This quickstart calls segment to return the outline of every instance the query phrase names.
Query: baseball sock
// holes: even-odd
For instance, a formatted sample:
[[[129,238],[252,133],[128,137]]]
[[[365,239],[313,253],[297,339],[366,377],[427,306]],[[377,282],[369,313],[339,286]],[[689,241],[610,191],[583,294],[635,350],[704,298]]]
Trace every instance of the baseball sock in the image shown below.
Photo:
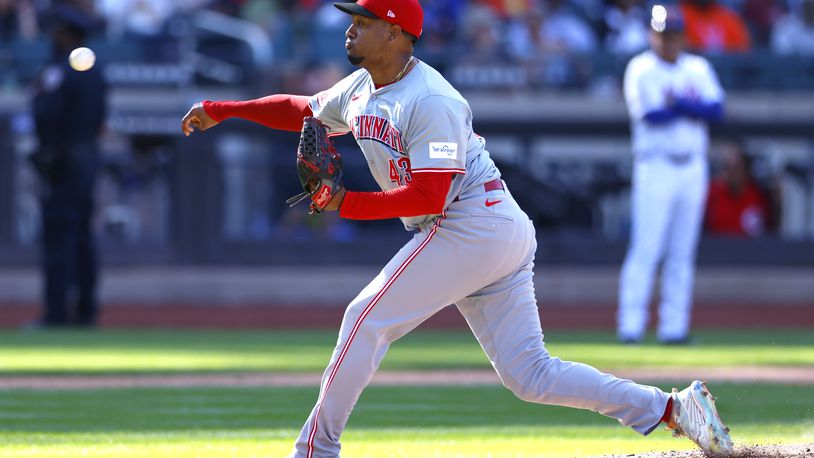
[[[663,416],[661,417],[661,421],[669,424],[670,420],[671,412],[672,414],[673,401],[672,397],[670,397],[667,402]]]

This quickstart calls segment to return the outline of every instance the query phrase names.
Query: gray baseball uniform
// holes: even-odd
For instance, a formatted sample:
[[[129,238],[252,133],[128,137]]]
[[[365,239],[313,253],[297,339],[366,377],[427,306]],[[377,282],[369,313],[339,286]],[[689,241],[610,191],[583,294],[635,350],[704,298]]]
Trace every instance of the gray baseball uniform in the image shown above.
[[[467,101],[435,70],[421,61],[399,82],[376,89],[367,71],[361,69],[310,100],[313,113],[336,134],[352,132],[382,190],[401,186],[418,173],[455,173],[443,214],[401,218],[406,228],[417,232],[347,307],[334,352],[322,379],[319,398],[303,428],[291,458],[339,457],[341,434],[358,397],[375,372],[391,343],[449,304],[455,304],[466,319],[504,385],[525,401],[590,409],[611,417],[645,435],[658,425],[669,396],[663,391],[602,373],[592,367],[551,357],[545,348],[533,286],[533,260],[536,248],[533,224],[512,197],[485,148],[485,140],[472,132],[472,116]]]

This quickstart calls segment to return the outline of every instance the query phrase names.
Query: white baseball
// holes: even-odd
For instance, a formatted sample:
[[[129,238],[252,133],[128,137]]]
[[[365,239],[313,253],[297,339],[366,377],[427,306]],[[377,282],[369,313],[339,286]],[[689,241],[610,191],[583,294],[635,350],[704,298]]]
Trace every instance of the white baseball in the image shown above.
[[[96,59],[95,53],[90,49],[86,47],[80,47],[75,49],[70,53],[69,60],[70,66],[77,71],[86,71],[93,67]]]

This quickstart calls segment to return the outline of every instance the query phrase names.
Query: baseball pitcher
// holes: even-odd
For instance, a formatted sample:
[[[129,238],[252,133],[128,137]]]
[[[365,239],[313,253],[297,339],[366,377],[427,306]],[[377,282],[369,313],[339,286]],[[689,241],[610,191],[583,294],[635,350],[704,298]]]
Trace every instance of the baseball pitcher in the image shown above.
[[[340,438],[359,395],[371,379],[391,343],[449,304],[455,304],[467,321],[505,386],[525,401],[596,410],[645,435],[664,420],[678,433],[687,435],[706,450],[729,450],[732,444],[716,412],[711,395],[700,381],[680,393],[668,394],[659,389],[616,378],[588,366],[551,357],[545,347],[532,281],[536,245],[533,224],[516,203],[487,151],[485,140],[472,131],[472,114],[466,100],[437,71],[413,56],[413,45],[422,33],[423,11],[417,0],[361,0],[357,3],[334,3],[336,7],[352,16],[345,43],[349,62],[361,68],[327,90],[311,96],[276,95],[246,102],[203,102],[192,107],[182,121],[182,130],[188,135],[196,128],[204,130],[229,117],[241,117],[275,128],[302,132],[297,162],[304,193],[292,200],[309,199],[311,213],[339,210],[340,217],[356,219],[400,218],[413,237],[347,307],[334,351],[325,371],[317,400],[290,455],[294,458],[332,458],[340,456]],[[342,167],[328,137],[348,133],[355,137],[381,192],[357,192],[345,189],[336,167]]]

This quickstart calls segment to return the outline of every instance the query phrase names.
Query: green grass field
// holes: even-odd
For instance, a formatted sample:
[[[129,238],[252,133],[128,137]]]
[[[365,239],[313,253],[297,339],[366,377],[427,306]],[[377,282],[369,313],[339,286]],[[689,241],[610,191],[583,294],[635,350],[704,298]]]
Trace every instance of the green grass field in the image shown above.
[[[0,331],[0,374],[121,373],[227,372],[242,371],[323,371],[337,337],[335,330],[317,331],[163,331],[141,331],[63,332],[27,333]],[[665,347],[653,343],[640,346],[617,346],[612,333],[593,331],[557,331],[546,334],[547,347],[551,353],[563,359],[583,362],[599,368],[726,366],[757,365],[814,366],[814,333],[811,329],[785,330],[779,331],[697,331],[698,345],[683,347]],[[452,369],[489,368],[489,363],[471,333],[464,331],[417,331],[394,343],[382,364],[382,369]]]
[[[286,457],[317,395],[316,387],[288,388],[223,388],[144,388],[81,390],[0,390],[0,457]],[[498,386],[438,387],[371,387],[364,392],[343,437],[344,457],[578,457],[663,450],[690,450],[695,447],[685,439],[675,439],[662,429],[645,438],[593,412],[524,403]],[[0,332],[0,376],[49,374],[72,375],[257,371],[322,371],[335,340],[335,332],[276,332],[112,331],[83,333],[67,332],[37,333]],[[558,331],[547,336],[549,350],[558,357],[592,363],[602,368],[649,366],[736,365],[807,366],[814,364],[814,334],[808,330],[699,333],[699,345],[681,348],[618,346],[610,333]],[[814,387],[761,384],[735,384],[711,383],[722,415],[733,430],[733,438],[740,443],[814,443]],[[394,344],[382,367],[389,370],[410,369],[488,368],[488,364],[473,338],[466,332],[417,332]],[[657,383],[664,390],[674,384]]]

